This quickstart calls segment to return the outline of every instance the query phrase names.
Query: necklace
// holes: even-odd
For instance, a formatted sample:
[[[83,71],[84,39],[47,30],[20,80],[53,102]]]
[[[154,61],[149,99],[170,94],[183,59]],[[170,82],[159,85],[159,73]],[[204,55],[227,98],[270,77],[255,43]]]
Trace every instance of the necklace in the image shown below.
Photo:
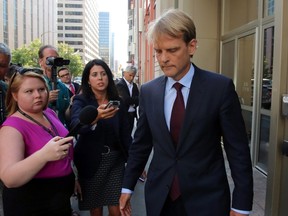
[[[45,117],[49,122],[52,128],[50,129],[45,126],[29,115],[21,110],[22,109],[18,109],[18,112],[27,118],[35,123],[41,127],[53,137],[58,136],[59,134],[55,126],[54,125],[46,115],[44,112],[43,114]]]

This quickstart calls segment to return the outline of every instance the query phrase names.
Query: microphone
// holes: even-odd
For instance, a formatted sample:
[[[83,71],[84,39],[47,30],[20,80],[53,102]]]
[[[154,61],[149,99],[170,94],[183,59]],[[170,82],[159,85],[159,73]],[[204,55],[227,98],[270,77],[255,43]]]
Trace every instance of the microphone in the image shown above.
[[[66,136],[66,137],[71,136],[75,136],[78,132],[79,130],[82,126],[91,124],[94,121],[98,114],[97,108],[91,105],[87,105],[89,106],[84,107],[81,111],[79,115],[79,121],[69,132]]]

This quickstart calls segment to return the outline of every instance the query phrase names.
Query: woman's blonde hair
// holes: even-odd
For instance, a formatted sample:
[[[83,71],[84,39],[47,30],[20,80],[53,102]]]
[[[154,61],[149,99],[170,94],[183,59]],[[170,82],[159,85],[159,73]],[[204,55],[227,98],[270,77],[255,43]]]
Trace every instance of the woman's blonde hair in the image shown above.
[[[44,105],[43,110],[47,108],[48,104],[49,96],[49,92],[48,87],[44,78],[43,75],[36,73],[32,71],[28,71],[20,75],[20,73],[19,72],[15,72],[15,73],[12,77],[7,91],[6,100],[6,106],[7,116],[9,116],[16,112],[17,111],[19,107],[12,94],[18,92],[22,84],[25,77],[36,78],[40,80],[45,84],[45,88],[47,92],[47,98],[45,102],[45,107]]]

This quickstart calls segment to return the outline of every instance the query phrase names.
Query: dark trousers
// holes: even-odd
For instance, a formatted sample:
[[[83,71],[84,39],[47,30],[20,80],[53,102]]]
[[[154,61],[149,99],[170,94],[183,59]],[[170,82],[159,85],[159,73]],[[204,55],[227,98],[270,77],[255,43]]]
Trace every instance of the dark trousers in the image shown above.
[[[169,194],[162,209],[160,216],[187,216],[187,213],[186,213],[183,200],[181,196],[174,201],[172,201],[170,197],[169,198]]]
[[[136,112],[128,112],[128,119],[129,125],[130,135],[132,133],[134,125],[134,120],[136,116]]]

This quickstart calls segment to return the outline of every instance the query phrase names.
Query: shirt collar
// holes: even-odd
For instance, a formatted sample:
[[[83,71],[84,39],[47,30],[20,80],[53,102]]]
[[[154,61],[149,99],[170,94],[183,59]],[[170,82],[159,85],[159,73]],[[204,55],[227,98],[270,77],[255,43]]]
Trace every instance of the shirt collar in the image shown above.
[[[190,88],[191,84],[194,74],[195,69],[192,63],[191,64],[190,68],[187,74],[178,81],[175,81],[173,78],[169,77],[168,78],[166,85],[167,89],[171,89],[173,87],[174,83],[178,82],[187,88],[191,89]]]

